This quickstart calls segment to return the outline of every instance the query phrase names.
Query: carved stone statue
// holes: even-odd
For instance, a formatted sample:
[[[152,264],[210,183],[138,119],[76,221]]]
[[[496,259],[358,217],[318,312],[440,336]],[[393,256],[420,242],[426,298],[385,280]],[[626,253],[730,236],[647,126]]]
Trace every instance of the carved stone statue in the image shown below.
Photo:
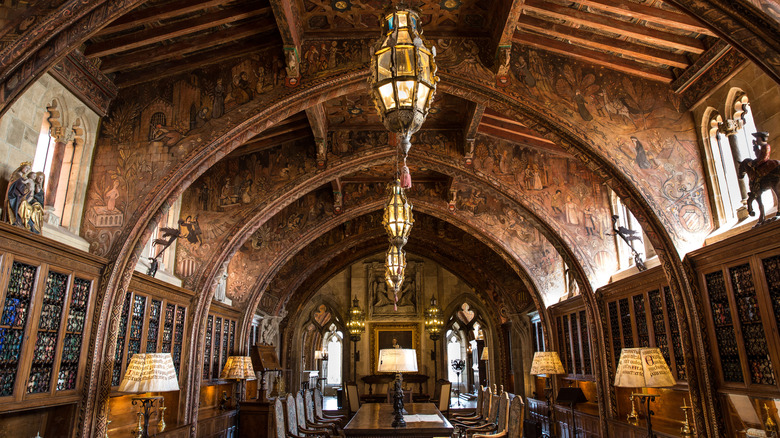
[[[31,172],[31,163],[24,162],[11,174],[5,200],[6,221],[14,225],[25,228],[37,234],[41,233],[43,222],[44,210],[43,206],[45,195],[44,187],[45,183],[45,176],[43,172]]]
[[[755,159],[746,159],[740,162],[738,169],[738,175],[741,179],[747,174],[749,181],[749,190],[747,201],[748,212],[752,217],[754,214],[752,204],[754,200],[758,203],[759,211],[759,217],[756,226],[777,219],[777,213],[770,219],[765,218],[765,211],[761,196],[764,191],[771,189],[775,195],[776,199],[780,200],[780,161],[769,159],[771,148],[767,141],[769,133],[765,132],[757,132],[753,134],[754,138],[753,143],[757,158]]]

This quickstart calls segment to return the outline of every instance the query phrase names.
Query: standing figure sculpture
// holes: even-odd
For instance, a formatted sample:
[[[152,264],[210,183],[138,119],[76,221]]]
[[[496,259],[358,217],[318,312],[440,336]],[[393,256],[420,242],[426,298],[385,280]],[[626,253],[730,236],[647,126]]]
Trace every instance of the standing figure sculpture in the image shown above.
[[[740,162],[738,169],[738,175],[740,179],[747,175],[749,180],[749,190],[747,201],[748,212],[752,217],[754,213],[752,204],[754,200],[758,203],[759,211],[759,215],[756,226],[762,225],[763,223],[777,219],[777,213],[770,219],[765,218],[765,211],[761,196],[764,191],[771,189],[775,196],[776,200],[780,201],[780,161],[769,158],[771,150],[771,147],[767,141],[769,134],[766,132],[757,132],[752,134],[755,138],[753,142],[756,159],[746,159]]]
[[[13,225],[25,228],[37,234],[41,233],[43,222],[44,187],[45,175],[41,172],[31,172],[31,163],[23,162],[12,174],[10,178],[5,201],[6,220]]]

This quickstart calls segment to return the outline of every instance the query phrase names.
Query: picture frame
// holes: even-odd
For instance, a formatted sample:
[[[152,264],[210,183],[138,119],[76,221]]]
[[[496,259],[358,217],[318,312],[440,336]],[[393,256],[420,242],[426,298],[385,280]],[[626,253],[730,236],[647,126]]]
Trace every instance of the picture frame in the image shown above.
[[[376,323],[371,324],[370,339],[371,361],[371,374],[378,374],[377,369],[377,363],[380,350],[386,348],[393,348],[393,340],[395,340],[400,348],[417,349],[417,354],[418,370],[421,370],[421,357],[419,349],[420,345],[420,323]]]

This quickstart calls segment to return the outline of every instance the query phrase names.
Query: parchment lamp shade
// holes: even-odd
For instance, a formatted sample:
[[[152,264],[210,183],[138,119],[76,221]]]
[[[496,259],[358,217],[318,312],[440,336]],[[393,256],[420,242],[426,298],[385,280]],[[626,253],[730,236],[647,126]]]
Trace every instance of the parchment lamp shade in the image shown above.
[[[172,358],[171,353],[136,353],[132,357],[124,376],[119,386],[119,392],[137,393],[156,392],[179,391],[178,380]]]
[[[247,356],[229,356],[225,365],[220,375],[220,379],[251,380],[256,380],[256,375],[253,368],[251,357]]]
[[[486,361],[490,360],[489,359],[489,351],[487,346],[483,348],[482,353],[480,359]]]
[[[674,386],[676,382],[663,356],[658,348],[623,348],[621,354],[616,373],[614,386],[619,387],[642,388],[652,388],[669,387]]]
[[[391,372],[395,373],[410,372],[418,372],[416,350],[412,349],[381,349],[379,355],[378,367],[377,372]]]
[[[552,351],[550,352],[535,352],[530,372],[531,375],[545,375],[545,376],[561,374],[565,374],[560,358],[557,352]]]
[[[616,373],[614,387],[642,388],[658,388],[674,386],[676,382],[663,356],[658,348],[623,348],[620,357]],[[653,412],[650,408],[650,404],[659,395],[647,393],[631,393],[632,409],[634,398],[640,398],[640,404],[645,404],[646,414],[645,414],[648,436],[653,437],[652,420]],[[629,416],[636,418],[636,414],[633,410]]]

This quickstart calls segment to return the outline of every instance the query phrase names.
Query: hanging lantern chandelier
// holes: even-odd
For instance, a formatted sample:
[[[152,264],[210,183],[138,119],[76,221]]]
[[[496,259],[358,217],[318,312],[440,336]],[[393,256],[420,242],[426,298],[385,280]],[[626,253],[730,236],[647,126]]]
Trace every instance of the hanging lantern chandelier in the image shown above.
[[[369,80],[375,104],[381,120],[388,130],[399,135],[404,164],[401,179],[403,188],[411,188],[411,180],[406,163],[406,157],[411,146],[410,137],[420,129],[429,111],[431,102],[436,90],[437,81],[435,60],[436,52],[435,47],[428,48],[425,40],[421,37],[422,29],[418,11],[399,4],[383,16],[382,35],[371,50],[371,75]]]
[[[385,207],[382,224],[387,232],[391,244],[403,246],[407,241],[414,222],[412,211],[412,206],[408,201],[400,181],[397,177],[393,182],[388,184],[387,189],[388,199]]]
[[[386,255],[385,272],[385,279],[388,286],[394,293],[394,309],[397,310],[398,293],[400,292],[404,279],[404,275],[406,264],[406,256],[405,252],[400,245],[395,245],[391,244]]]

